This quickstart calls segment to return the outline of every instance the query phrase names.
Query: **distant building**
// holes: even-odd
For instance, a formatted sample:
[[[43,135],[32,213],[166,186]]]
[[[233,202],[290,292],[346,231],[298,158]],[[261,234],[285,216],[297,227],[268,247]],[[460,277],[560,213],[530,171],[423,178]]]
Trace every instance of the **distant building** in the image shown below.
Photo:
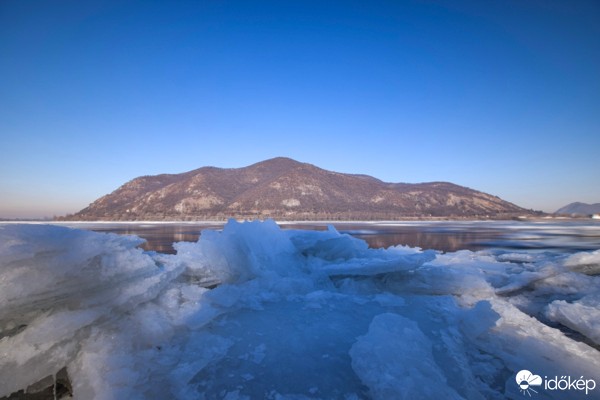
[[[600,219],[600,214],[594,214],[590,217],[593,219]]]

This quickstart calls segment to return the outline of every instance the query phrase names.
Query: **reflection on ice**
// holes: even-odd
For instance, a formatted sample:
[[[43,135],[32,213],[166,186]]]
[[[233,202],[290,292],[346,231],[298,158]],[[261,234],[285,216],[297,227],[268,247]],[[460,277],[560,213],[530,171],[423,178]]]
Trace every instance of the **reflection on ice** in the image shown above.
[[[335,399],[444,398],[487,399],[522,398],[514,374],[525,369],[542,376],[582,376],[600,382],[599,332],[600,278],[600,250],[576,253],[526,253],[500,249],[475,252],[467,250],[447,253],[402,246],[372,249],[363,241],[331,228],[325,231],[281,230],[273,221],[240,223],[231,221],[220,231],[204,231],[198,243],[177,242],[175,256],[142,251],[135,238],[49,226],[0,226],[0,397],[8,395],[67,368],[75,398],[182,399]],[[573,398],[573,393],[547,390],[543,398]],[[566,329],[579,333],[581,341],[563,333]],[[589,394],[590,398],[599,398],[600,389]]]
[[[527,250],[573,252],[595,250],[600,248],[600,223],[594,220],[582,221],[521,221],[517,222],[497,221],[415,221],[393,222],[331,222],[339,232],[346,233],[364,240],[373,248],[386,248],[400,243],[408,246],[450,252],[465,250],[477,251],[493,248]],[[147,241],[141,246],[145,249],[174,255],[173,242],[188,241],[194,242],[198,240],[200,231],[206,229],[219,230],[223,228],[224,223],[190,222],[157,222],[151,223],[117,222],[90,223],[72,222],[65,225],[72,227],[96,231],[135,235],[143,238]],[[281,225],[283,229],[308,230],[327,230],[328,224],[323,222],[300,223],[286,222]]]

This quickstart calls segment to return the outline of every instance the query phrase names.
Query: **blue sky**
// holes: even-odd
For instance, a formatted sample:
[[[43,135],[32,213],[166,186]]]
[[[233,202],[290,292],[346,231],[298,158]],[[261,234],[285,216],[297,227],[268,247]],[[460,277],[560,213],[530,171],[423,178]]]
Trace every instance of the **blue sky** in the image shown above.
[[[134,177],[162,173],[178,173],[204,166],[241,167],[275,156],[286,156],[339,172],[364,173],[392,182],[448,181],[494,194],[524,207],[552,211],[572,201],[600,202],[600,3],[596,1],[213,1],[67,1],[3,0],[0,7],[0,217],[30,217],[60,215],[75,212]]]

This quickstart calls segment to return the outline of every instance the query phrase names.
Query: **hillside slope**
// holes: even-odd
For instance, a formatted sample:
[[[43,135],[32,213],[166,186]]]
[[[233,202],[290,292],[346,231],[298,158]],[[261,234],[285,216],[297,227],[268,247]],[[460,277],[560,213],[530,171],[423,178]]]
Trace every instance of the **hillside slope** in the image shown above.
[[[72,220],[204,220],[234,218],[276,218],[282,220],[337,220],[341,219],[370,220],[439,217],[504,217],[531,212],[494,196],[447,182],[436,182],[412,184],[404,183],[386,183],[370,176],[338,173],[287,158],[274,158],[242,168],[228,169],[205,167],[181,174],[145,176],[134,179],[111,193],[98,199],[85,209],[66,218]]]

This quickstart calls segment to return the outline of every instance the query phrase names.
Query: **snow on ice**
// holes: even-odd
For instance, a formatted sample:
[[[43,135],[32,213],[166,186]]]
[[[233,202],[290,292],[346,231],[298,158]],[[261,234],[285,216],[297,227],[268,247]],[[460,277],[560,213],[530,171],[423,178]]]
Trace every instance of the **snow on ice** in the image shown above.
[[[139,250],[141,239],[51,226],[33,225],[0,225],[0,397],[10,395],[66,367],[76,399],[455,399],[520,399],[525,394],[515,382],[516,373],[525,369],[543,377],[580,376],[600,382],[600,313],[600,251],[573,254],[545,253],[526,254],[495,250],[445,253],[401,246],[373,250],[363,241],[335,231],[283,231],[272,221],[239,223],[231,220],[222,231],[204,231],[198,243],[177,242],[175,256]],[[544,398],[574,398],[574,393],[545,390]],[[586,398],[599,398],[600,388],[587,393]]]

